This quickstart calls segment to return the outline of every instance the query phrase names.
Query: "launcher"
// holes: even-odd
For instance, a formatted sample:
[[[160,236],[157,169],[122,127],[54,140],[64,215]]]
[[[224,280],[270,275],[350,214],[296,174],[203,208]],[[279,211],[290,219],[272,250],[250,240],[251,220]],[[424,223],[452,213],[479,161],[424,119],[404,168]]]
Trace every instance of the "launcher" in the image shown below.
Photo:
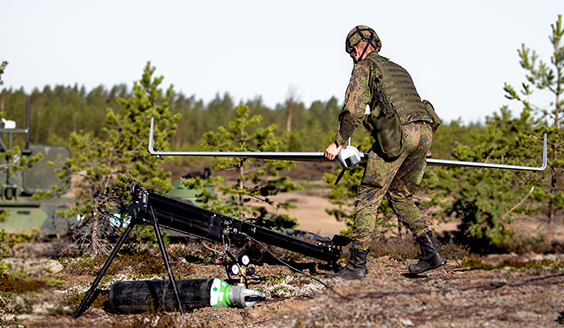
[[[147,190],[138,185],[134,185],[130,193],[134,198],[128,207],[130,222],[100,271],[87,294],[75,312],[72,318],[77,318],[81,313],[126,239],[135,225],[149,225],[153,226],[164,262],[180,310],[182,313],[181,299],[161,235],[161,227],[184,234],[219,243],[223,246],[225,256],[228,260],[224,262],[228,276],[234,275],[239,277],[246,287],[248,277],[256,276],[255,268],[249,265],[251,261],[248,255],[243,253],[236,256],[229,250],[230,246],[241,247],[248,241],[265,243],[321,260],[326,262],[326,266],[330,269],[338,266],[337,262],[342,254],[342,248],[352,241],[348,238],[337,234],[331,239],[315,234],[308,234],[312,238],[299,238],[285,233],[281,233],[264,228],[257,225],[198,207],[187,201],[173,198],[151,190]]]

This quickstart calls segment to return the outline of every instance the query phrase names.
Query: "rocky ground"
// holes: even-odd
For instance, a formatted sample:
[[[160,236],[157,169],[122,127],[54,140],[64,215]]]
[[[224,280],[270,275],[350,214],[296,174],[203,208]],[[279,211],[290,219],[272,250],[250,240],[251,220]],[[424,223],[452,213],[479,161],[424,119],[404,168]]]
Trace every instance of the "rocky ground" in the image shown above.
[[[135,315],[117,314],[106,311],[109,288],[115,281],[145,279],[167,279],[157,248],[145,248],[136,252],[124,251],[113,263],[86,310],[76,321],[71,316],[95,278],[105,259],[75,258],[49,259],[47,250],[57,245],[47,244],[38,252],[25,245],[16,250],[16,256],[6,260],[15,274],[11,279],[4,279],[0,285],[3,291],[0,295],[1,313],[0,326],[6,327],[288,327],[562,327],[564,322],[564,254],[491,255],[487,257],[473,257],[452,245],[442,245],[450,261],[446,266],[417,277],[408,276],[406,266],[416,261],[398,256],[370,256],[368,263],[369,275],[361,280],[349,281],[320,278],[324,271],[316,261],[298,261],[318,280],[293,272],[282,265],[268,264],[256,265],[257,273],[263,280],[251,280],[248,288],[265,291],[267,299],[246,308],[200,308],[186,314],[150,312]],[[211,250],[214,246],[191,243],[169,245],[168,250],[177,279],[215,278],[228,279],[225,270]],[[293,255],[279,250],[273,250],[279,255],[288,259]]]
[[[85,310],[76,321],[71,317],[95,279],[106,258],[58,257],[58,242],[17,244],[11,256],[5,259],[11,275],[0,280],[0,327],[487,327],[564,327],[564,254],[496,254],[480,257],[451,242],[440,246],[450,262],[446,266],[417,277],[407,275],[407,266],[417,260],[418,248],[409,237],[399,240],[373,243],[368,262],[369,275],[362,280],[350,281],[324,279],[322,262],[278,249],[271,249],[275,254],[311,274],[314,278],[294,272],[267,255],[255,265],[259,279],[250,280],[248,288],[264,291],[268,298],[247,308],[198,308],[184,315],[151,311],[140,314],[119,314],[108,311],[108,291],[115,281],[168,279],[158,247],[142,245],[127,245],[120,251]],[[220,278],[234,285],[238,282],[229,280],[225,269],[220,263],[220,246],[205,242],[191,240],[184,243],[175,243],[166,247],[176,279],[197,279]],[[347,227],[323,211],[331,206],[326,200],[311,193],[289,196],[281,201],[296,203],[297,207],[290,215],[299,219],[301,229],[329,236]],[[432,228],[439,232],[446,228],[435,223]],[[345,264],[348,254],[346,249],[341,264]]]

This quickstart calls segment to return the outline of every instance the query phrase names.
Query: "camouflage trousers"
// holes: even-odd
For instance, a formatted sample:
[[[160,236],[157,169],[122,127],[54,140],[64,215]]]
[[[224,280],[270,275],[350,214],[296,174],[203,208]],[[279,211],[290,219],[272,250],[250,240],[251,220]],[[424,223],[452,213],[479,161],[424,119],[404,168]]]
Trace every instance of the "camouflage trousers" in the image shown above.
[[[398,216],[400,222],[410,230],[412,234],[416,237],[430,230],[422,214],[415,204],[412,197],[416,187],[421,182],[426,166],[426,156],[431,146],[432,140],[432,130],[428,124],[411,123],[403,126],[403,131],[406,138],[405,150],[395,161],[385,161],[372,150],[369,157],[362,181],[356,196],[355,205],[353,231],[355,247],[364,249],[368,247],[378,219],[377,212],[378,207],[383,198],[387,194],[394,213]]]

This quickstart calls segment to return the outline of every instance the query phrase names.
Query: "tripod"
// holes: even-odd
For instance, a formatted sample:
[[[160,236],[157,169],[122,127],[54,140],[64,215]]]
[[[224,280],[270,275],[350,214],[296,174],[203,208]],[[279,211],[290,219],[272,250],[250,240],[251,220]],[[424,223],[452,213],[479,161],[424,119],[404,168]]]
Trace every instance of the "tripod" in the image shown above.
[[[129,211],[132,215],[132,219],[109,256],[80,305],[73,314],[72,319],[77,319],[83,312],[88,301],[99,284],[104,275],[133,228],[137,224],[152,224],[164,262],[178,305],[181,314],[184,314],[176,282],[171,268],[169,259],[162,239],[160,227],[153,208],[149,206],[147,207],[148,217],[148,221],[137,218],[137,213],[142,210],[141,206],[137,207],[129,207]]]

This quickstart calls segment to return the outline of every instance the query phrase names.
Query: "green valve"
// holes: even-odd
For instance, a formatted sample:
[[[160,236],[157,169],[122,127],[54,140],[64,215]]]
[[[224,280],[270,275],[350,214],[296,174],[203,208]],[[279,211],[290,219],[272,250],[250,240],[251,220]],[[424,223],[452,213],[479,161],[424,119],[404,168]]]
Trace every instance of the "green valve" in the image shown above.
[[[228,307],[232,304],[229,299],[229,291],[231,290],[231,286],[224,281],[218,278],[214,278],[211,289],[210,294],[210,305],[215,308],[220,307]]]

